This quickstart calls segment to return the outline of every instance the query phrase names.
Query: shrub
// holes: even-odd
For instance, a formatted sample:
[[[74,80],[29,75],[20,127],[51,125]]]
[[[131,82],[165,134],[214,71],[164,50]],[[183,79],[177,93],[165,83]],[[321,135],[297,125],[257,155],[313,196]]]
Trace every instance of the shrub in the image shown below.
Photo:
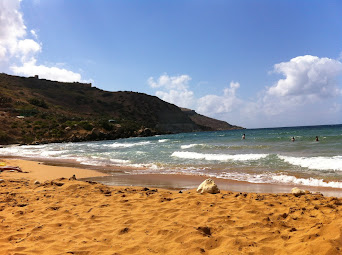
[[[19,109],[16,109],[19,115],[22,116],[28,117],[37,115],[40,112],[35,108],[33,108],[26,106],[23,107]]]
[[[90,123],[87,121],[81,121],[80,123],[79,121],[79,126],[80,126],[84,129],[90,131],[95,127]]]
[[[41,100],[36,98],[32,98],[28,100],[29,103],[33,105],[47,109],[48,107],[48,106],[44,100],[42,98]]]
[[[0,144],[7,144],[11,142],[12,140],[12,138],[6,133],[0,130]]]
[[[102,120],[101,122],[100,120],[99,126],[103,128],[108,131],[109,131],[113,130],[113,126],[112,124],[107,121],[109,120]]]

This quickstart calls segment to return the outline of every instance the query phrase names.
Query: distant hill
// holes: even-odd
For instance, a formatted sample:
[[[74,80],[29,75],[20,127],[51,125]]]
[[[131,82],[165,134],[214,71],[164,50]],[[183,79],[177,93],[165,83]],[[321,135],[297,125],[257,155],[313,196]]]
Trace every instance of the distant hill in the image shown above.
[[[21,143],[25,144],[70,141],[83,141],[124,138],[135,136],[149,136],[157,134],[163,134],[215,130],[225,130],[241,128],[236,126],[200,115],[190,110],[181,109],[175,105],[166,102],[156,97],[141,93],[131,92],[112,92],[104,91],[85,83],[65,83],[30,77],[29,78],[0,74],[0,144]]]
[[[181,108],[182,111],[187,114],[190,119],[204,130],[210,131],[227,130],[238,129],[242,129],[242,127],[232,125],[224,121],[222,121],[205,116],[197,113],[193,110],[185,108]]]

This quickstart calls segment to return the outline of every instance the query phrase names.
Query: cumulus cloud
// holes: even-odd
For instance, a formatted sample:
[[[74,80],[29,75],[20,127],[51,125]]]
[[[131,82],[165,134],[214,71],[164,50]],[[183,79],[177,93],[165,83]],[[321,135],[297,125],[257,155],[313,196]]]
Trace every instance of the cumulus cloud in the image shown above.
[[[181,107],[192,107],[194,98],[193,99],[194,93],[188,89],[188,84],[191,79],[191,77],[187,75],[172,76],[166,75],[168,74],[163,74],[156,80],[152,77],[149,78],[147,82],[153,88],[160,89],[156,93],[156,95],[163,100],[177,105]]]
[[[241,85],[237,82],[232,81],[230,84],[230,87],[224,89],[223,91],[223,95],[220,96],[216,95],[207,95],[198,99],[197,102],[197,110],[201,113],[212,115],[231,112],[235,109],[239,107],[242,101],[238,98],[236,96],[236,92],[237,90],[240,86]]]
[[[191,77],[187,75],[172,76],[166,75],[168,74],[164,74],[160,76],[156,82],[153,77],[150,77],[148,80],[148,84],[153,88],[161,88],[182,90],[186,90],[188,88],[188,84],[191,79]]]
[[[42,44],[36,41],[38,37],[35,30],[31,29],[29,35],[27,32],[27,27],[25,26],[23,16],[20,10],[20,0],[0,0],[0,65],[1,71],[10,72],[19,75],[32,76],[37,74],[42,78],[61,81],[81,81],[81,75],[77,73],[64,69],[59,68],[55,66],[50,67],[36,64],[37,60],[37,56],[42,50]],[[32,38],[29,38],[30,34]]]
[[[42,65],[36,65],[35,61],[30,61],[32,62],[26,62],[21,66],[13,66],[12,69],[15,73],[18,73],[27,76],[29,76],[33,74],[39,75],[39,77],[44,78],[45,78],[56,81],[67,82],[81,81],[81,75],[77,73],[75,73],[66,69],[55,67],[49,67]]]
[[[148,82],[152,88],[158,89],[156,95],[164,100],[180,106],[192,108],[201,114],[227,121],[232,124],[239,125],[246,127],[268,127],[302,125],[329,124],[342,122],[341,87],[338,83],[338,79],[342,73],[342,64],[340,61],[328,58],[322,58],[307,55],[294,58],[287,62],[275,64],[273,72],[280,73],[286,77],[277,81],[271,87],[266,86],[254,96],[253,100],[240,98],[237,92],[241,87],[239,83],[233,81],[224,89],[220,95],[211,94],[200,97],[196,97],[195,92],[191,90],[190,85],[191,78],[187,75],[183,75],[171,77],[167,75],[162,75],[156,81],[151,77]],[[186,105],[187,102],[192,104]]]
[[[342,73],[342,63],[337,60],[326,58],[320,58],[316,56],[307,55],[305,56],[300,56],[292,59],[288,62],[284,62],[274,65],[274,71],[284,75],[286,79],[281,79],[273,86],[268,89],[267,93],[270,95],[280,97],[285,97],[290,96],[301,97],[302,100],[334,97],[341,94],[341,91],[338,87],[337,80],[337,76]]]

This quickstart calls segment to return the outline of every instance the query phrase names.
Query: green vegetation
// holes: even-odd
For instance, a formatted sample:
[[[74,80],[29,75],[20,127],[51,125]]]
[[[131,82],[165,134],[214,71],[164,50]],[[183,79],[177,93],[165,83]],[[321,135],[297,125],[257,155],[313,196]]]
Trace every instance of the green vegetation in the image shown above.
[[[8,144],[12,142],[12,138],[6,133],[5,132],[0,130],[0,144]]]
[[[48,109],[48,105],[47,104],[43,99],[31,98],[27,101],[31,104],[39,107],[41,107],[47,109]]]
[[[73,142],[82,141],[125,138],[135,136],[207,130],[214,130],[209,128],[204,129],[193,121],[175,105],[168,104],[156,97],[134,92],[109,92],[92,87],[88,84],[76,83],[65,83],[32,78],[18,77],[0,73],[0,144],[17,143],[58,142],[69,141]],[[143,132],[147,127],[150,132]],[[113,123],[108,120],[115,120]]]
[[[79,121],[79,126],[80,126],[84,129],[90,131],[95,127],[90,123],[87,121],[81,121],[80,123]]]

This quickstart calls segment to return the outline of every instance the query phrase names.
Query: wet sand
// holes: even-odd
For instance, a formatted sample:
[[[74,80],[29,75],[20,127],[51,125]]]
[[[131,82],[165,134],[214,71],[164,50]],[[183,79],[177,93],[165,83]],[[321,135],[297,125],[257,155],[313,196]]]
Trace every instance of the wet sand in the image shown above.
[[[23,158],[19,159],[12,157],[6,157],[1,161],[7,161],[7,165],[19,165],[25,170],[29,169],[28,173],[23,174],[3,172],[0,178],[5,178],[10,177],[35,179],[44,181],[63,177],[68,178],[74,174],[80,179],[99,182],[111,186],[144,186],[174,190],[184,190],[197,188],[200,183],[208,177],[201,176],[174,174],[170,175],[162,174],[142,174],[136,175],[126,173],[136,169],[133,168],[116,166],[98,166],[84,165],[74,161],[48,160],[40,161],[39,159],[33,160],[28,160]],[[216,178],[212,178],[219,186],[223,190],[238,192],[269,193],[286,193],[291,191],[294,185],[278,184],[252,183],[240,181],[236,181]],[[297,187],[314,192],[320,192],[326,196],[342,197],[342,189],[307,186],[296,185]]]
[[[0,254],[342,254],[342,198],[326,197],[319,194],[308,194],[298,197],[288,193],[255,193],[224,191],[218,194],[198,194],[194,189],[182,191],[140,187],[118,187],[92,182],[67,179],[75,174],[81,177],[100,176],[104,173],[88,170],[64,169],[64,167],[48,166],[34,162],[11,161],[11,166],[16,162],[26,173],[4,172],[0,174],[0,218],[1,225]],[[53,181],[45,176],[64,175]],[[161,177],[149,176],[154,183]],[[185,182],[193,182],[190,178]],[[34,182],[40,178],[40,183]]]
[[[197,188],[201,182],[208,177],[203,176],[183,175],[148,174],[138,175],[119,173],[113,173],[112,176],[84,178],[84,180],[90,180],[100,182],[107,185],[118,186],[143,186],[168,189],[173,190],[184,190]],[[287,193],[291,191],[294,185],[276,184],[250,183],[246,182],[212,178],[219,187],[220,189],[238,192],[267,193]],[[342,190],[335,188],[313,187],[297,185],[296,187],[314,192],[319,192],[326,196],[342,197]]]

